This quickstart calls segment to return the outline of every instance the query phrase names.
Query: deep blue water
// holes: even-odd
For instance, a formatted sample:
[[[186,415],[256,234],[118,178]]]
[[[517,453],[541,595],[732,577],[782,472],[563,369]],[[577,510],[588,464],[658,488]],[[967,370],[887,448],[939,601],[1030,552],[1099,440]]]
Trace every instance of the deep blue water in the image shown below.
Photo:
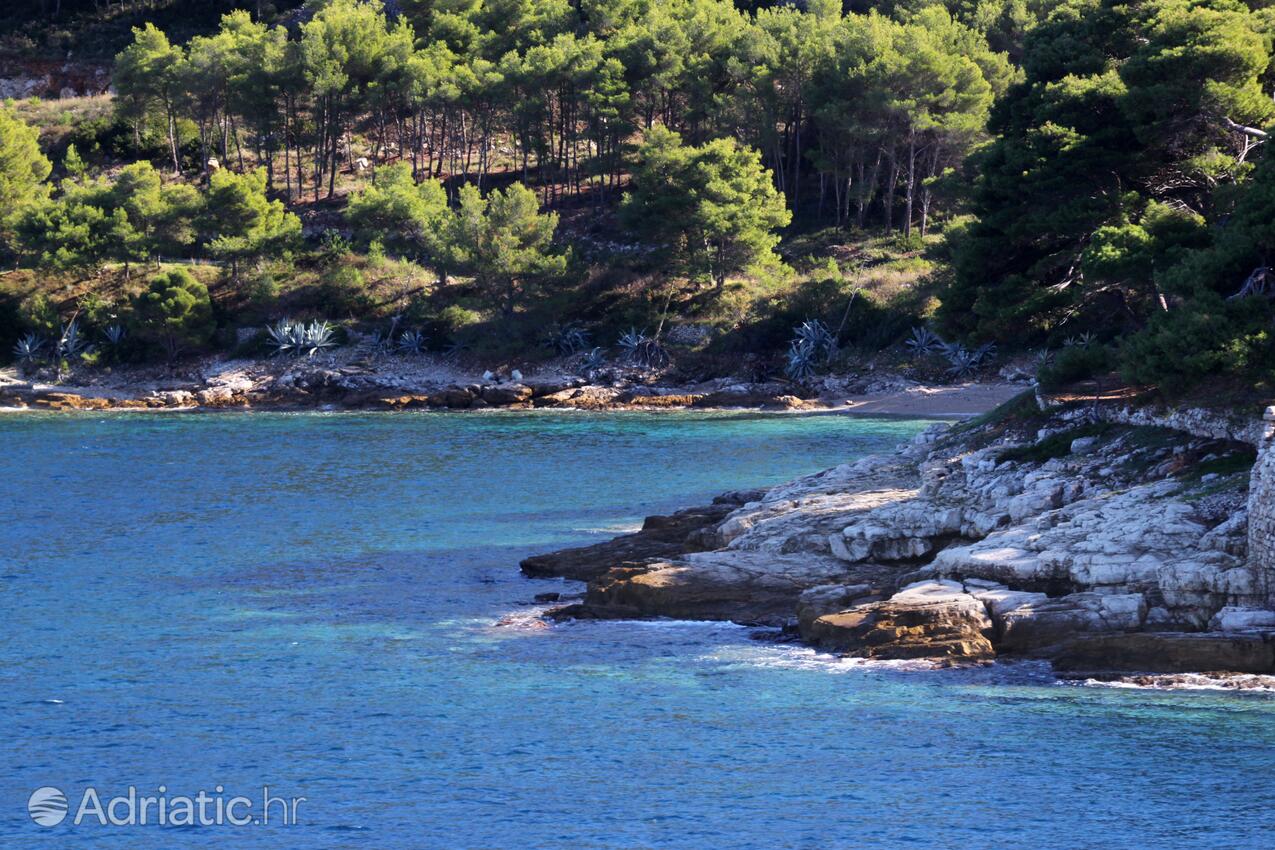
[[[633,525],[645,514],[695,502],[722,490],[774,482],[888,447],[923,426],[917,422],[715,414],[539,414],[6,416],[0,418],[0,843],[2,848],[562,848],[1272,848],[1275,839],[1275,700],[1263,696],[1091,688],[1057,684],[1033,667],[926,673],[855,665],[752,639],[743,628],[697,624],[595,623],[536,628],[529,599],[562,583],[523,579],[515,566],[522,555]],[[89,786],[105,801],[132,785],[145,794],[194,795],[201,789],[260,799],[263,784],[276,796],[302,797],[295,824],[234,827],[36,825],[27,815],[28,794],[42,785],[64,789],[74,813]]]

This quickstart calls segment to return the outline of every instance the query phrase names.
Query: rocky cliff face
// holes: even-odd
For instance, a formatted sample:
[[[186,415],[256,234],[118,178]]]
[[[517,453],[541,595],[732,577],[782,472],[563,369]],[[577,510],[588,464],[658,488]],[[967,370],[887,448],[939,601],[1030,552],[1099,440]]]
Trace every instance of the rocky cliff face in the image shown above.
[[[881,658],[931,658],[947,662],[980,661],[1003,655],[1053,658],[1060,666],[1167,671],[1229,668],[1261,673],[1268,660],[1275,666],[1275,612],[1268,608],[1265,570],[1247,557],[1251,445],[1146,425],[1111,423],[1077,409],[1042,414],[1019,405],[980,424],[930,430],[892,455],[872,457],[777,487],[717,518],[711,510],[685,535],[681,553],[666,534],[658,556],[618,561],[607,543],[588,550],[591,578],[583,603],[561,610],[557,616],[700,618],[786,626],[808,642],[847,654]]]
[[[1275,608],[1275,551],[1275,406],[1266,410],[1264,427],[1258,442],[1258,456],[1251,478],[1247,508],[1248,516],[1248,553],[1250,562],[1255,569],[1266,596],[1266,606]]]

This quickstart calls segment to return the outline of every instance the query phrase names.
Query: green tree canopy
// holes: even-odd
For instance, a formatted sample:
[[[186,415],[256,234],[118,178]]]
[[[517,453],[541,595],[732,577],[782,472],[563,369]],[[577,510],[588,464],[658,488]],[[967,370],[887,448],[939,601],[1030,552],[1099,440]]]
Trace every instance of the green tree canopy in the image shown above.
[[[1275,114],[1270,98],[1261,96],[1260,79],[1270,61],[1259,18],[1235,0],[1162,0],[1132,5],[1114,0],[1068,0],[1027,36],[1024,59],[1025,79],[1010,90],[994,111],[991,127],[1000,137],[978,158],[975,209],[980,218],[957,248],[957,282],[944,296],[943,317],[952,328],[985,337],[1021,339],[1024,332],[1042,334],[1073,321],[1114,331],[1137,324],[1159,299],[1146,297],[1149,277],[1115,270],[1107,255],[1142,251],[1148,217],[1169,226],[1156,205],[1168,205],[1192,219],[1212,217],[1218,187],[1241,181],[1250,168],[1246,160],[1250,146],[1232,124],[1259,126]],[[1176,239],[1182,228],[1169,227],[1165,235]]]
[[[535,194],[520,184],[515,184],[506,189],[493,191],[485,199],[476,187],[469,185],[461,189],[458,209],[452,223],[449,244],[451,261],[473,277],[478,287],[491,302],[498,306],[506,317],[511,316],[529,291],[561,275],[566,270],[567,256],[552,245],[558,222],[557,214],[542,214]]]
[[[47,191],[44,182],[51,172],[52,165],[40,150],[37,131],[23,122],[11,109],[0,103],[0,239],[4,239],[10,228],[25,207],[42,199]]]
[[[374,183],[352,196],[345,214],[358,239],[365,245],[379,240],[386,249],[398,255],[440,266],[444,265],[444,236],[448,225],[449,213],[446,192],[438,181],[430,179],[418,184],[412,174],[412,168],[407,163],[398,163],[377,170]]]
[[[622,212],[626,221],[660,249],[682,274],[689,277],[707,277],[720,289],[729,275],[774,259],[773,249],[780,239],[776,231],[789,223],[792,217],[756,151],[740,146],[730,139],[717,139],[698,147],[685,146],[677,133],[654,127],[640,151],[640,164],[634,176],[634,187],[624,200]]]
[[[171,360],[187,348],[200,346],[207,343],[215,328],[210,297],[206,286],[184,269],[177,268],[157,275],[149,284],[146,290],[138,294],[133,301],[132,323],[135,335],[140,339],[161,346]]]
[[[204,204],[203,229],[208,241],[208,248],[213,254],[230,260],[236,274],[241,262],[256,259],[271,253],[283,253],[295,247],[301,235],[301,224],[297,216],[286,211],[281,201],[268,199],[266,195],[266,173],[263,168],[242,175],[227,170],[216,170],[211,176]]]
[[[165,34],[150,23],[134,30],[134,42],[116,56],[113,83],[117,92],[116,108],[118,114],[133,126],[135,137],[140,138],[144,126],[161,116],[168,142],[174,174],[180,170],[176,132],[177,112],[182,99],[181,88],[185,59],[181,48],[172,45]]]

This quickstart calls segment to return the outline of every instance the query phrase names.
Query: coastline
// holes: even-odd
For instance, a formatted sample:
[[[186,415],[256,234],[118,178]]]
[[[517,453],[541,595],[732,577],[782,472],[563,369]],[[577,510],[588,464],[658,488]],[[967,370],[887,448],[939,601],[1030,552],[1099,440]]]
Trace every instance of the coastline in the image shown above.
[[[91,411],[358,411],[449,410],[453,411],[563,409],[598,411],[724,410],[737,409],[790,413],[834,413],[915,418],[962,418],[981,414],[1023,391],[1024,385],[1007,382],[975,382],[946,386],[928,386],[894,376],[832,376],[811,387],[776,381],[752,382],[725,377],[689,382],[671,380],[657,374],[616,371],[575,375],[564,369],[545,368],[524,377],[516,371],[506,375],[477,374],[437,362],[405,362],[398,358],[379,363],[333,361],[213,360],[176,372],[137,368],[75,376],[61,383],[0,373],[0,410]]]
[[[1275,673],[1275,616],[1266,594],[1269,567],[1248,542],[1249,480],[1255,448],[1229,432],[1216,437],[1182,412],[1156,420],[1152,412],[1067,404],[1044,411],[1028,395],[966,425],[934,426],[892,454],[873,456],[766,490],[722,494],[709,505],[648,518],[641,531],[601,543],[528,557],[520,564],[525,575],[583,581],[585,590],[546,615],[548,619],[672,619],[725,621],[780,629],[781,638],[850,658],[927,661],[941,666],[1023,659],[1048,661],[1062,679],[1180,687],[1184,675],[1224,673],[1235,683]]]

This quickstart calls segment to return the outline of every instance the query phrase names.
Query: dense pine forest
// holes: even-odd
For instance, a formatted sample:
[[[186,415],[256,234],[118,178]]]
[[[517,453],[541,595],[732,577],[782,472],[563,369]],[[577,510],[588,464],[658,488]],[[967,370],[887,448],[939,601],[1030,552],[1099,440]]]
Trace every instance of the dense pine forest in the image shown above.
[[[816,0],[794,5],[698,0],[318,0],[305,3],[41,1],[10,4],[0,48],[6,74],[45,61],[102,63],[101,89],[10,98],[0,111],[0,324],[2,353],[25,363],[62,356],[68,322],[96,344],[71,353],[94,362],[167,359],[247,345],[235,329],[294,317],[413,334],[413,347],[544,356],[611,344],[632,328],[658,343],[676,328],[693,328],[686,357],[737,365],[741,354],[794,379],[881,351],[916,360],[946,352],[956,378],[992,367],[990,343],[1005,357],[1033,350],[1042,381],[1055,385],[1109,375],[1174,396],[1199,390],[1266,396],[1275,361],[1268,252],[1275,220],[1275,164],[1265,153],[1275,105],[1272,10],[1231,0],[1003,0],[873,3]],[[802,327],[831,337],[818,364],[802,361]]]

